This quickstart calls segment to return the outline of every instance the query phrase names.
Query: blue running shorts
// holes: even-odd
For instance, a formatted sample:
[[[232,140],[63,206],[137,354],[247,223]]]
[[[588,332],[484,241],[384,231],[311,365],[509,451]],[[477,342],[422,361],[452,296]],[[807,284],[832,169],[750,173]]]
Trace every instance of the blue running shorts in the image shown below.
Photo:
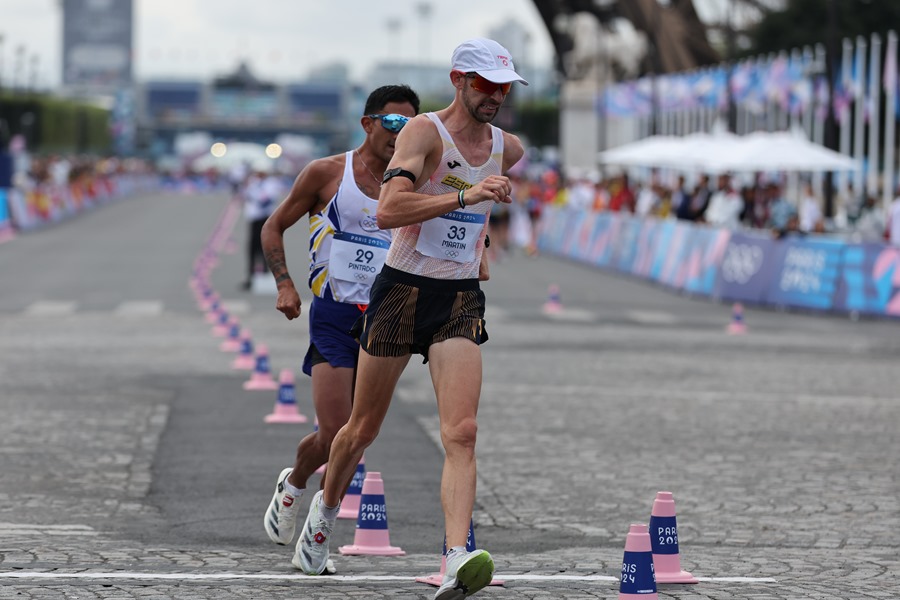
[[[325,361],[333,367],[355,368],[357,364],[359,345],[350,332],[355,322],[365,309],[365,305],[347,304],[324,298],[314,297],[309,309],[310,344],[304,360],[302,370],[307,375],[311,375],[312,366]]]

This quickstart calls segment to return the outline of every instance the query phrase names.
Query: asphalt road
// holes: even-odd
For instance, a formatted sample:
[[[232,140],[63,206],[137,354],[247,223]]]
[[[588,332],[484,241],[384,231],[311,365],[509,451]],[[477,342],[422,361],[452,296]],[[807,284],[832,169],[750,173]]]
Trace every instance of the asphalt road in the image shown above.
[[[656,491],[669,490],[676,496],[682,565],[702,580],[695,586],[660,585],[663,598],[893,598],[897,591],[900,509],[897,467],[900,323],[747,309],[747,335],[726,335],[732,308],[559,259],[512,254],[495,264],[485,290],[489,305],[479,440],[479,487],[475,518],[476,541],[493,553],[505,585],[478,594],[485,598],[616,598],[628,524],[647,521]],[[222,353],[189,288],[191,270],[228,202],[226,195],[155,195],[131,198],[0,245],[0,598],[430,598],[434,590],[412,579],[438,569],[443,531],[438,491],[442,458],[428,370],[414,359],[404,374],[382,434],[366,455],[367,469],[383,473],[392,544],[408,552],[399,558],[335,558],[340,577],[306,579],[290,566],[291,547],[272,546],[261,527],[277,473],[290,463],[297,441],[312,425],[265,424],[276,395],[242,390],[248,373],[231,369],[232,354]],[[244,225],[240,220],[210,279],[232,314],[269,348],[273,370],[295,370],[299,411],[311,416],[308,381],[299,371],[307,342],[305,318],[289,322],[274,310],[274,296],[242,292]],[[306,269],[304,223],[288,236],[288,260],[296,279]],[[551,285],[559,286],[562,312],[546,315],[542,309]],[[340,520],[335,545],[352,543],[355,523]]]

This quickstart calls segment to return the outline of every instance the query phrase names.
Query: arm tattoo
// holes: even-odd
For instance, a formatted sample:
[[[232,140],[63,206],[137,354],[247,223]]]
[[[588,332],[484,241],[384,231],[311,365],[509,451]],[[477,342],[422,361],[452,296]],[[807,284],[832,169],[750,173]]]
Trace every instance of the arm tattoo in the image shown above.
[[[277,283],[292,279],[288,271],[283,247],[275,247],[265,254],[265,259],[267,264]]]

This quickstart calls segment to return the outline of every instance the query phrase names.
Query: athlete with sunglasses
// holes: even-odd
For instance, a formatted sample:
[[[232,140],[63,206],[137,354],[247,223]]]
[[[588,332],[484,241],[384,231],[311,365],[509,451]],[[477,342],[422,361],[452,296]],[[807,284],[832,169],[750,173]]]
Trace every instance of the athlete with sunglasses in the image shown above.
[[[303,364],[303,372],[312,377],[312,392],[319,429],[300,440],[292,467],[284,468],[277,478],[275,494],[265,512],[264,528],[272,542],[285,545],[293,540],[300,498],[310,475],[327,461],[332,441],[339,428],[348,420],[352,406],[354,373],[358,356],[358,341],[348,333],[369,300],[369,291],[384,261],[390,243],[390,231],[379,229],[376,219],[382,174],[393,154],[398,133],[419,110],[419,97],[406,85],[391,85],[378,88],[369,95],[360,123],[367,134],[361,146],[345,153],[314,160],[305,167],[296,179],[287,197],[268,219],[263,227],[262,244],[267,262],[279,288],[275,307],[290,320],[301,315],[301,300],[287,267],[284,246],[284,232],[304,216],[309,214],[310,232],[310,261],[309,284],[313,297],[309,310],[310,342]],[[300,568],[296,554],[292,562]]]
[[[453,53],[450,77],[456,96],[448,108],[411,119],[399,135],[379,199],[378,226],[394,230],[385,265],[372,288],[369,306],[354,328],[361,345],[352,415],[333,442],[323,491],[314,496],[298,545],[302,569],[309,574],[321,574],[327,566],[329,540],[343,490],[347,487],[366,447],[372,443],[384,419],[396,385],[412,354],[422,354],[428,362],[437,400],[441,437],[445,452],[441,491],[448,549],[444,579],[434,599],[451,600],[472,595],[490,582],[495,564],[485,550],[465,551],[475,496],[476,470],[475,460],[476,420],[482,377],[481,343],[488,339],[484,326],[485,299],[478,282],[489,277],[484,250],[488,212],[495,203],[510,203],[511,185],[505,174],[525,153],[518,138],[491,125],[515,81],[526,83],[516,72],[509,52],[496,41],[475,38],[459,45]]]

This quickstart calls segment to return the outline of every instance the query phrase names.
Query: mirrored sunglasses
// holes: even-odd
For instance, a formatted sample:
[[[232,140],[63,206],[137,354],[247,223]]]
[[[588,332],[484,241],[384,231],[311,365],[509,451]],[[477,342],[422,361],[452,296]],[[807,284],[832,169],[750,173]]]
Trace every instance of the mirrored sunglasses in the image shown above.
[[[399,132],[410,119],[404,115],[396,114],[371,114],[366,116],[372,119],[380,119],[382,126],[389,131],[396,133]]]
[[[476,73],[467,73],[466,77],[471,79],[471,87],[477,91],[489,95],[493,95],[498,88],[504,96],[509,94],[512,87],[512,83],[504,83],[500,84],[492,82],[481,76]]]

